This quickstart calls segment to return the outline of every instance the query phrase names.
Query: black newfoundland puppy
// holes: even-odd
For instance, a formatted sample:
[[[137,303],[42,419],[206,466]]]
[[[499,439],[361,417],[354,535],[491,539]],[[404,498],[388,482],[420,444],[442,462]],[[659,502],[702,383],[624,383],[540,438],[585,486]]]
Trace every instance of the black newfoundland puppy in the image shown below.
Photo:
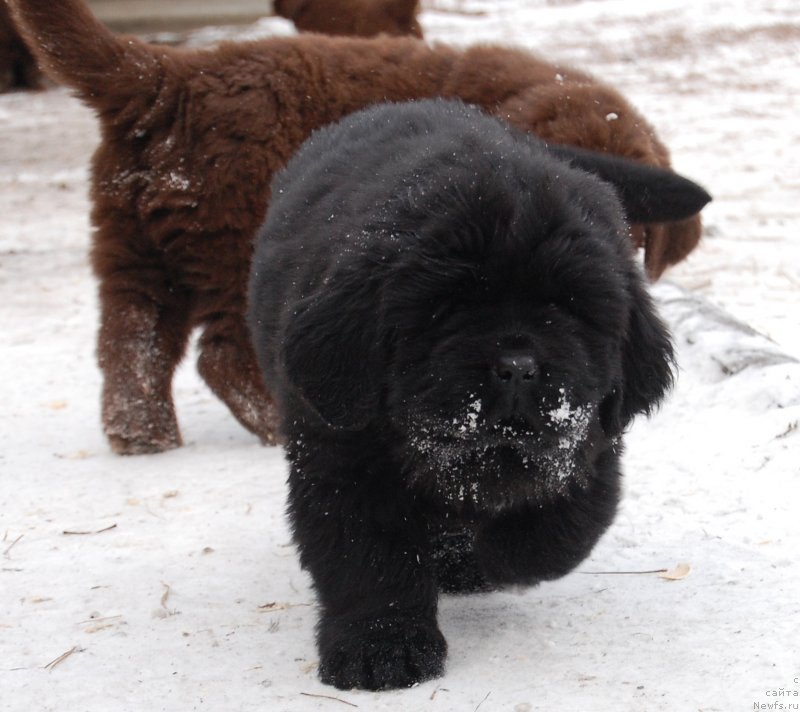
[[[701,188],[677,175],[606,156],[547,146],[463,104],[439,100],[370,108],[313,135],[274,182],[271,210],[258,238],[251,280],[249,324],[266,382],[280,404],[290,467],[290,515],[303,566],[311,572],[321,607],[318,635],[321,680],[336,686],[375,689],[406,686],[442,673],[447,646],[436,621],[438,591],[462,592],[536,583],[564,575],[584,559],[612,520],[620,493],[621,434],[635,414],[650,412],[672,382],[670,339],[646,292],[626,234],[626,214],[631,221],[678,220],[698,211],[709,198]]]

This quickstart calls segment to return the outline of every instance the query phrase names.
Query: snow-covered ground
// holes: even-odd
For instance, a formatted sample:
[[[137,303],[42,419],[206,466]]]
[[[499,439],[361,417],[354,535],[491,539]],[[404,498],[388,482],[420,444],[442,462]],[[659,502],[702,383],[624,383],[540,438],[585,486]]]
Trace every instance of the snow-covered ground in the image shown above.
[[[99,375],[94,361],[95,285],[87,265],[87,160],[97,139],[93,116],[62,90],[0,97],[0,487],[0,709],[15,712],[314,710],[465,711],[603,711],[800,709],[800,431],[800,308],[800,5],[794,0],[658,0],[429,0],[421,20],[430,39],[462,43],[488,40],[521,45],[594,71],[624,91],[653,122],[672,150],[676,167],[706,185],[716,198],[704,213],[708,232],[700,248],[654,290],[677,341],[682,374],[670,399],[651,420],[637,422],[628,437],[626,495],[619,517],[588,561],[569,577],[525,592],[442,599],[440,619],[450,647],[446,676],[409,690],[377,693],[335,691],[316,681],[313,594],[297,562],[283,517],[285,466],[279,450],[262,448],[205,389],[188,358],[177,379],[176,399],[186,447],[163,455],[122,458],[111,454],[98,426]],[[689,563],[676,581],[646,571],[669,569]],[[282,21],[265,20],[256,31],[286,30]]]

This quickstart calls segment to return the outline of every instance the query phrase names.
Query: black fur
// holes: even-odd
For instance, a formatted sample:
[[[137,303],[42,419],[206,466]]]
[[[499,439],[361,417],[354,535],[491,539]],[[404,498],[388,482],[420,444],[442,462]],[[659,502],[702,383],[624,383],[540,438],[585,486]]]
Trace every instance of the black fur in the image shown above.
[[[623,208],[612,187],[584,171],[592,167],[591,155],[583,151],[571,168],[569,149],[559,148],[556,159],[543,144],[457,102],[427,101],[368,109],[314,135],[275,180],[269,216],[258,237],[251,280],[249,322],[260,364],[281,408],[290,466],[290,516],[303,565],[312,575],[321,606],[318,636],[321,680],[337,686],[376,689],[409,685],[442,673],[446,647],[436,621],[438,591],[484,590],[512,584],[530,585],[564,575],[585,558],[613,518],[619,497],[621,434],[636,413],[648,413],[672,383],[672,352],[667,332],[656,315],[632,255]],[[703,201],[699,187],[666,171],[641,172],[631,163],[602,156],[602,176],[616,175],[618,192],[632,207],[675,218]]]

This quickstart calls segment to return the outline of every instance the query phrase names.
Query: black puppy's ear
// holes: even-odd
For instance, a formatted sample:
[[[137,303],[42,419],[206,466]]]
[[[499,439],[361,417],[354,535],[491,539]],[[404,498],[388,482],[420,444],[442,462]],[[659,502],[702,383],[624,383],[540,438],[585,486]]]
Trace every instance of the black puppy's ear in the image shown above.
[[[685,219],[697,213],[711,200],[711,196],[700,186],[687,178],[671,171],[642,164],[609,154],[603,154],[568,146],[547,144],[548,152],[578,168],[597,176],[614,187],[630,222],[640,223],[673,221]]]
[[[286,331],[281,356],[288,378],[304,400],[330,426],[341,429],[359,429],[365,426],[377,409],[382,385],[382,374],[385,370],[380,332],[377,295],[368,280],[337,289],[333,286],[323,294],[303,300],[298,306]]]
[[[656,312],[650,297],[638,277],[632,280],[630,288],[631,306],[626,333],[622,345],[622,377],[614,392],[605,399],[601,406],[601,422],[607,435],[612,436],[620,435],[638,413],[649,415],[660,402],[674,382],[674,353],[668,330]]]

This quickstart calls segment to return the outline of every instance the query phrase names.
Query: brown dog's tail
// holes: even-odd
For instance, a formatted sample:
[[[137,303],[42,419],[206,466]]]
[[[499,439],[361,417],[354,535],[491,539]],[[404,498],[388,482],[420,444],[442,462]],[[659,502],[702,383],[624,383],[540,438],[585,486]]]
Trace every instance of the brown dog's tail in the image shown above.
[[[154,78],[160,67],[158,59],[147,45],[135,39],[116,35],[94,17],[83,0],[6,0],[17,25],[29,46],[46,72],[55,79],[76,90],[79,95],[89,106],[111,108],[115,96],[122,102],[135,93],[145,91],[153,92]]]

